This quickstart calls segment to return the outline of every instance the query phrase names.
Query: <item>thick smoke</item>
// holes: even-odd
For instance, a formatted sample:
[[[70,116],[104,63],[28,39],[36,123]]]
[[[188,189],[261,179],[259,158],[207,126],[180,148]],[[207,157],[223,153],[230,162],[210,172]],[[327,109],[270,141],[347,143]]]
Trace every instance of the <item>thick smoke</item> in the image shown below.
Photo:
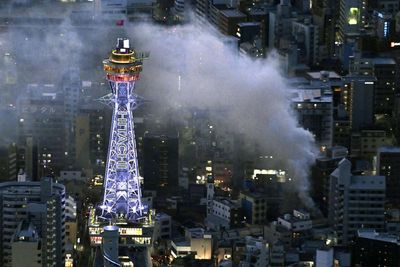
[[[308,177],[310,166],[314,163],[315,153],[314,141],[312,134],[299,126],[290,106],[288,87],[280,73],[277,61],[271,57],[265,60],[253,60],[247,57],[240,56],[229,40],[222,37],[209,28],[202,26],[190,25],[171,28],[147,24],[141,24],[132,27],[132,35],[134,39],[135,46],[151,52],[150,59],[145,64],[141,82],[152,99],[167,109],[173,107],[190,107],[213,110],[211,117],[233,132],[244,134],[246,140],[257,143],[260,152],[264,155],[274,155],[275,162],[285,164],[279,166],[287,169],[294,180],[298,194],[306,206],[312,209],[313,203],[309,195],[309,184]],[[178,86],[179,74],[182,83]],[[225,110],[222,115],[218,110]]]
[[[145,88],[148,98],[158,103],[161,108],[193,107],[212,111],[211,116],[217,125],[244,136],[250,142],[257,142],[260,153],[264,155],[273,155],[279,168],[287,168],[295,182],[296,189],[306,205],[312,207],[312,202],[308,195],[309,188],[308,173],[315,156],[313,136],[299,126],[290,107],[286,82],[279,72],[279,67],[276,60],[272,58],[255,61],[239,55],[231,40],[220,36],[210,28],[191,25],[168,28],[147,23],[136,23],[128,28],[128,37],[133,37],[134,46],[151,53],[150,59],[145,63],[142,79],[138,86]],[[58,23],[38,25],[27,27],[17,25],[4,28],[0,35],[0,55],[10,54],[16,67],[17,83],[9,85],[11,93],[23,94],[27,83],[58,83],[69,68],[78,68],[83,80],[99,81],[102,76],[101,62],[115,42],[116,37],[126,36],[123,28],[92,23],[76,26],[70,18],[71,10],[66,10],[63,19]],[[28,11],[29,17],[44,18],[53,16],[42,6],[21,8],[8,5],[1,7],[1,11],[18,14]],[[6,69],[1,57],[2,71]]]

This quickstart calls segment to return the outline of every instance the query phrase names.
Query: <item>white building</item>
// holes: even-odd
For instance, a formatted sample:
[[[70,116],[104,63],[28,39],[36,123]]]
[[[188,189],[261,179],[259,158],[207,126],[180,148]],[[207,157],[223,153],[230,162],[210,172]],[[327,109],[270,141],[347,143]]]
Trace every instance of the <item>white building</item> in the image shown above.
[[[293,214],[293,215],[289,214],[285,214],[283,217],[279,217],[277,221],[277,224],[282,226],[291,231],[295,232],[299,232],[309,230],[313,229],[312,228],[312,221],[310,218],[310,213],[301,211],[295,210],[294,209]]]
[[[213,198],[212,207],[212,212],[207,216],[206,221],[207,226],[211,228],[216,230],[221,229],[229,229],[235,227],[241,226],[244,221],[243,213],[241,209],[241,205],[235,201],[227,198],[219,197]]]
[[[329,222],[336,232],[339,245],[346,245],[355,235],[358,229],[363,228],[370,228],[380,230],[384,229],[384,210],[386,185],[384,176],[369,176],[353,175],[351,172],[351,164],[349,160],[344,159],[339,162],[339,165],[331,175],[330,179],[329,202]]]
[[[200,228],[193,228],[189,229],[186,229],[185,234],[185,239],[177,241],[171,241],[171,255],[175,258],[184,257],[190,254],[194,255],[195,259],[208,260],[212,258],[212,240],[213,240],[211,235],[205,233],[204,229]]]

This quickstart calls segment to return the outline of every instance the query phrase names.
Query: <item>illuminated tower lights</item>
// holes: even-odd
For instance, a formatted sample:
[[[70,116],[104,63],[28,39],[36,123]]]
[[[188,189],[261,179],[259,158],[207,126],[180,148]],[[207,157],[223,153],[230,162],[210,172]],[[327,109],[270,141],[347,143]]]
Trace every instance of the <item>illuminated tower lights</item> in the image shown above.
[[[144,215],[145,208],[141,201],[141,192],[138,165],[134,127],[132,110],[136,109],[141,98],[134,91],[134,86],[139,77],[145,55],[137,52],[130,48],[130,43],[128,39],[118,38],[116,47],[111,53],[108,59],[103,61],[106,76],[111,88],[111,93],[101,98],[102,101],[113,107],[110,137],[104,181],[104,193],[103,202],[100,206],[101,212],[101,218],[109,220],[116,219],[126,219],[129,221],[136,221]]]

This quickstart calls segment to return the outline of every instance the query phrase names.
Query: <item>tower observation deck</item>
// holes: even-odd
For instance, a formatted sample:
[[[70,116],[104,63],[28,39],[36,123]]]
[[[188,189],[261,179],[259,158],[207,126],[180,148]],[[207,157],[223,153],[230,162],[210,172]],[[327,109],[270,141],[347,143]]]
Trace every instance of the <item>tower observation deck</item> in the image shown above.
[[[139,78],[143,62],[146,56],[142,53],[138,53],[130,47],[130,43],[129,39],[118,38],[116,48],[110,53],[109,58],[103,61],[104,69],[106,73],[106,77],[109,82],[111,93],[100,99],[113,107],[113,111],[106,167],[104,181],[104,194],[102,202],[100,206],[101,213],[100,217],[107,220],[120,219],[126,220],[134,222],[143,217],[146,209],[142,203],[137,154],[135,135],[132,111],[137,108],[140,97],[136,95],[134,89],[135,83]]]

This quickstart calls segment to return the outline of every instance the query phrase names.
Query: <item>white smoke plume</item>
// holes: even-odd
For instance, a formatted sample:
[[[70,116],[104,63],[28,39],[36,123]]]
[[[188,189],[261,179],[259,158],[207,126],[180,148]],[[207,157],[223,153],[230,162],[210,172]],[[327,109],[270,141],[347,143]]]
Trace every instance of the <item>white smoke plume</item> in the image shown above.
[[[250,142],[256,142],[260,151],[266,155],[274,155],[275,161],[284,164],[283,168],[287,169],[294,180],[295,189],[305,205],[313,209],[313,202],[309,196],[309,182],[308,178],[310,166],[314,163],[316,151],[312,134],[300,127],[290,106],[288,86],[280,72],[277,60],[272,57],[262,60],[255,60],[239,55],[236,49],[214,31],[208,27],[193,25],[178,26],[170,28],[144,23],[134,25],[130,31],[129,36],[133,37],[134,46],[151,52],[150,59],[145,62],[141,83],[148,94],[166,108],[175,106],[194,107],[213,110],[226,109],[222,116],[215,110],[213,117],[235,132],[244,134],[246,139]],[[178,88],[178,75],[181,75],[181,86]]]

